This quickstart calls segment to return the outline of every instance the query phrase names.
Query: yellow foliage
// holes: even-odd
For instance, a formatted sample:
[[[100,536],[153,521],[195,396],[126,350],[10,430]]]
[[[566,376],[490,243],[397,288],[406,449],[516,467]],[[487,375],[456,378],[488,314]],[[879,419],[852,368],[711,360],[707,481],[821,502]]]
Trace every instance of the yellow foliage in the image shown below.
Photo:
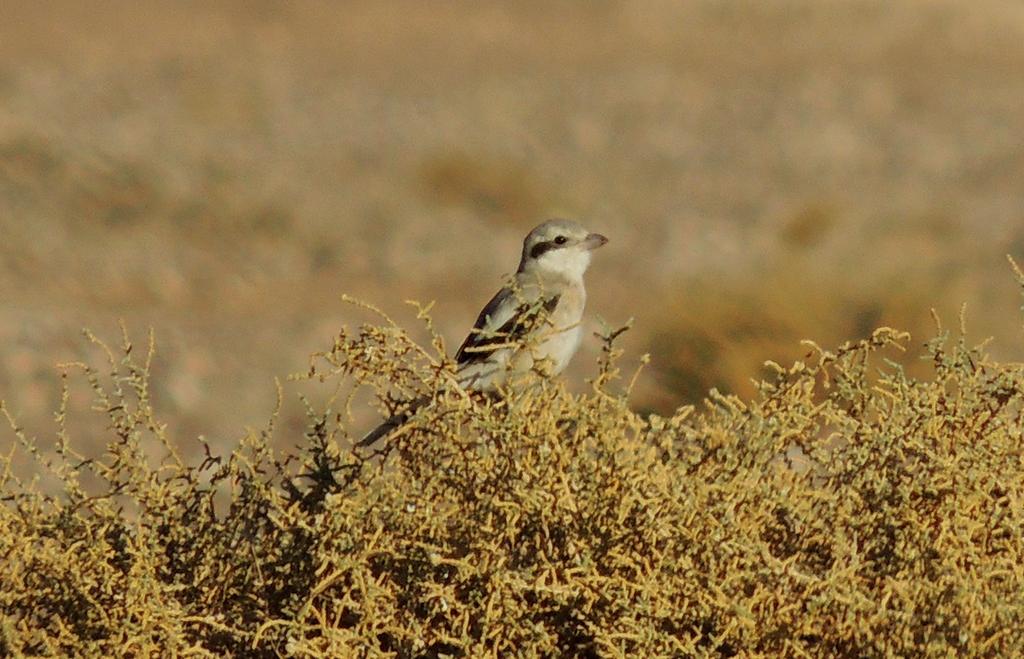
[[[573,396],[557,383],[545,383],[498,401],[458,391],[441,341],[425,349],[387,319],[339,334],[330,350],[315,356],[306,378],[346,392],[350,386],[372,390],[385,416],[413,397],[429,399],[377,454],[359,455],[341,394],[325,410],[313,410],[297,460],[284,459],[267,448],[276,424],[246,437],[233,453],[190,464],[179,457],[153,411],[148,391],[150,350],[141,360],[127,339],[109,361],[109,376],[86,364],[65,365],[65,380],[84,374],[109,425],[106,452],[92,460],[75,453],[63,406],[53,458],[12,424],[14,443],[4,459],[0,513],[0,651],[6,656],[603,656],[1014,656],[1024,652],[1024,366],[991,361],[982,350],[942,332],[924,347],[934,376],[912,380],[886,353],[907,348],[909,336],[887,328],[830,352],[808,342],[806,360],[787,367],[772,364],[752,401],[711,392],[702,409],[685,406],[669,417],[637,415],[627,403],[630,386],[618,387],[616,333],[609,334],[591,393]],[[13,467],[26,451],[63,489],[54,497]]]

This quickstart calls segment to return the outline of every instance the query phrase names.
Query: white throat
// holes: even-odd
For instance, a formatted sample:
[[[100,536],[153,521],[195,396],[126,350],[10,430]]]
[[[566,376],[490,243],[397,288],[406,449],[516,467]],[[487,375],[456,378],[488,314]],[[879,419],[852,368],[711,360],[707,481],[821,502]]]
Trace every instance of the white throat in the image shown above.
[[[584,275],[591,261],[591,251],[584,249],[570,248],[563,250],[554,250],[546,253],[535,259],[532,259],[525,264],[524,272],[537,276],[544,280],[554,281],[558,280],[573,283],[581,283]]]

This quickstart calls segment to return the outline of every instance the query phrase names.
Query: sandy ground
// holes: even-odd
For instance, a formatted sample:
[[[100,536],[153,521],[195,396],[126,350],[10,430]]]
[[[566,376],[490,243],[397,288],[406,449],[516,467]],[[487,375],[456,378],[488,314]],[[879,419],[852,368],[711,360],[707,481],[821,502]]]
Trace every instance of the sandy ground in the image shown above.
[[[0,28],[0,393],[30,432],[49,435],[58,394],[57,362],[96,356],[79,335],[84,326],[115,342],[120,318],[140,344],[151,326],[158,337],[153,390],[160,413],[183,442],[199,434],[230,443],[248,426],[262,426],[274,405],[274,378],[305,369],[309,353],[327,347],[340,325],[366,319],[341,302],[342,292],[373,302],[415,327],[404,299],[434,300],[438,327],[453,349],[504,275],[514,269],[524,231],[550,215],[574,216],[612,238],[590,271],[590,329],[635,319],[624,343],[627,371],[645,351],[653,357],[634,397],[636,407],[664,412],[700,400],[709,386],[748,395],[765,359],[785,362],[801,356],[801,337],[827,345],[866,336],[878,324],[909,329],[919,344],[931,335],[931,306],[952,326],[965,302],[972,341],[995,335],[997,356],[1020,360],[1024,318],[1005,254],[1024,255],[1024,6],[1011,1],[864,0],[569,2],[142,2],[8,2]],[[567,379],[578,390],[595,370],[597,340],[588,340]],[[287,407],[286,424],[301,424],[298,405]],[[86,392],[76,390],[75,409],[88,408]]]

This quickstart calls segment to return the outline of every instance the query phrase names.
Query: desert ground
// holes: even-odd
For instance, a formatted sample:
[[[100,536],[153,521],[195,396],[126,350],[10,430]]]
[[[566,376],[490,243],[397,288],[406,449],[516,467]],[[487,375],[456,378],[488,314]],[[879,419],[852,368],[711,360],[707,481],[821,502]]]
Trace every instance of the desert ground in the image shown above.
[[[566,380],[577,391],[595,371],[599,344],[589,333],[634,321],[623,341],[625,372],[651,354],[633,397],[636,408],[662,412],[700,402],[711,387],[748,396],[767,359],[785,363],[804,356],[803,338],[828,346],[865,337],[878,325],[907,329],[918,344],[935,334],[930,308],[956,333],[962,304],[970,342],[996,337],[991,350],[1000,359],[1021,360],[1024,318],[1006,256],[1024,257],[1024,5],[997,0],[748,0],[549,2],[164,2],[140,1],[5,3],[0,38],[0,395],[25,428],[42,438],[52,436],[60,392],[59,363],[98,357],[81,333],[83,327],[116,344],[121,320],[140,347],[152,327],[157,345],[152,392],[159,412],[180,442],[201,435],[226,443],[265,423],[275,404],[275,378],[286,381],[284,422],[301,428],[303,415],[294,393],[326,397],[314,384],[287,384],[343,326],[367,321],[367,314],[341,301],[344,293],[377,305],[427,342],[408,299],[429,303],[451,354],[486,300],[515,267],[524,232],[547,216],[571,216],[611,238],[589,271],[588,337]],[[73,389],[74,414],[88,414],[88,388]]]

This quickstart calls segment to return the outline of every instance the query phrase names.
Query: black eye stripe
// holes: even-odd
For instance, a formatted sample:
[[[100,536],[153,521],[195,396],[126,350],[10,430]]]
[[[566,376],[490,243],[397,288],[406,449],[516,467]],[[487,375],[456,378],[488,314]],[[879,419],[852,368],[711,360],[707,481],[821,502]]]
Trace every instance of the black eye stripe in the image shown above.
[[[539,242],[531,248],[530,257],[535,259],[554,248],[557,246],[551,241]]]
[[[530,251],[530,257],[535,259],[547,252],[557,248],[563,247],[567,240],[564,236],[557,236],[554,240],[541,242],[533,246]]]

